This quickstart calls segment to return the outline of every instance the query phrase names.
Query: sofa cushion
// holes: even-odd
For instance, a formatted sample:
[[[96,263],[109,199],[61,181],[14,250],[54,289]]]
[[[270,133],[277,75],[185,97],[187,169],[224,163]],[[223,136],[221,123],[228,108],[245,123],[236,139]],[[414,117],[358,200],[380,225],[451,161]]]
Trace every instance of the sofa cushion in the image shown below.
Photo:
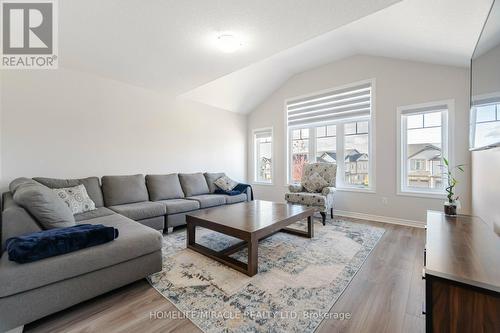
[[[146,185],[149,193],[150,201],[156,201],[163,200],[184,198],[184,193],[181,186],[177,172],[172,174],[164,175],[146,175]]]
[[[110,206],[120,205],[132,203],[148,201],[149,197],[145,182],[145,178],[141,173],[136,175],[120,176],[102,176],[102,189],[105,205],[109,207]]]
[[[246,193],[242,193],[242,194],[231,196],[227,196],[226,199],[226,203],[228,204],[232,204],[247,201],[247,195]]]
[[[322,207],[326,205],[326,197],[319,193],[300,192],[296,193],[285,193],[285,200],[290,203],[295,203],[303,205],[312,206],[317,206]]]
[[[137,222],[141,224],[156,230],[163,232],[165,225],[165,216],[161,215],[163,216],[159,216],[151,218],[139,220]]]
[[[184,225],[186,225],[186,214],[189,214],[189,212],[185,212],[187,213],[181,213],[169,215],[166,216],[166,227],[171,228],[169,227],[174,227]]]
[[[209,188],[210,193],[214,193],[214,191],[218,188],[215,184],[215,181],[220,178],[226,175],[223,172],[219,173],[207,173],[209,172],[203,174],[206,180],[207,184]]]
[[[166,214],[166,210],[164,205],[154,202],[146,201],[142,202],[127,204],[113,206],[107,207],[110,209],[133,220],[139,220],[162,216]]]
[[[65,202],[71,210],[73,214],[78,214],[94,210],[96,209],[95,203],[91,200],[88,194],[84,185],[78,185],[73,187],[52,189],[55,192],[57,196]]]
[[[15,202],[24,208],[35,217],[37,221],[41,224],[44,229],[49,229],[61,227],[67,227],[75,225],[75,220],[72,212],[65,202],[59,198],[53,190],[37,182],[27,178],[15,179],[11,187],[14,193],[13,197]]]
[[[96,207],[104,207],[104,202],[100,184],[98,177],[91,177],[79,179],[61,179],[51,178],[35,177],[34,180],[52,189],[57,188],[62,188],[73,187],[79,185],[84,185],[89,196],[95,204]]]
[[[21,177],[13,180],[9,185],[9,189],[13,196],[19,188],[29,185],[37,185],[41,184],[39,183],[34,180],[28,178],[22,177]]]
[[[83,221],[82,223],[101,224],[117,228],[120,236],[112,242],[66,254],[26,264],[19,264],[9,261],[7,255],[3,255],[0,259],[0,297],[4,297],[67,279],[111,266],[145,255],[161,250],[162,240],[162,235],[157,231],[117,214]]]
[[[186,212],[196,210],[200,208],[200,206],[199,202],[195,200],[177,199],[173,199],[169,200],[164,200],[157,202],[165,205],[166,209],[166,214],[168,215]]]
[[[180,173],[179,178],[184,193],[185,193],[186,197],[193,196],[210,193],[207,182],[203,174],[201,173],[184,174]]]
[[[215,206],[224,205],[226,202],[226,195],[214,194],[206,194],[202,195],[199,195],[195,196],[187,197],[187,199],[196,201],[200,204],[200,208],[206,208]]]
[[[74,215],[75,220],[78,222],[109,215],[115,214],[115,212],[105,207],[99,207],[94,210]]]

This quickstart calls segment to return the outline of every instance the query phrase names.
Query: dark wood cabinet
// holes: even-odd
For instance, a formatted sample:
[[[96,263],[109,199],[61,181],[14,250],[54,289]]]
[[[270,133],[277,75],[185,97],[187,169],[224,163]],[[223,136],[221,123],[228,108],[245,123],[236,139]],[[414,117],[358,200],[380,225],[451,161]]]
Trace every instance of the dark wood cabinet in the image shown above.
[[[429,211],[427,215],[426,245],[424,251],[424,274],[426,295],[425,300],[426,331],[443,333],[450,332],[500,332],[500,237],[494,233],[492,228],[480,219],[475,217],[462,215],[455,217],[448,217],[439,212]]]

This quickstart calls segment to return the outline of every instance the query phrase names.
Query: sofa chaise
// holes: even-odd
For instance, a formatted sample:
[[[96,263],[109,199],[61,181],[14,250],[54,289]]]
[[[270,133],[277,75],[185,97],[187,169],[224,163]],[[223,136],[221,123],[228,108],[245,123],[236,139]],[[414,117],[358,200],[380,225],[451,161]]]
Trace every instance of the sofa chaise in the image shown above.
[[[1,245],[0,270],[0,332],[8,331],[96,296],[146,277],[162,269],[162,232],[185,223],[185,215],[191,211],[249,200],[247,193],[234,196],[214,194],[215,188],[214,181],[225,174],[222,173],[197,173],[191,174],[112,176],[105,176],[100,180],[96,177],[73,179],[33,178],[37,182],[49,188],[62,188],[84,185],[89,196],[95,204],[95,210],[73,215],[77,224],[101,224],[119,229],[119,237],[112,242],[78,251],[25,264],[19,264],[9,260],[5,247],[8,238],[40,231],[42,227],[28,211],[16,203],[11,192],[6,192],[2,196]]]

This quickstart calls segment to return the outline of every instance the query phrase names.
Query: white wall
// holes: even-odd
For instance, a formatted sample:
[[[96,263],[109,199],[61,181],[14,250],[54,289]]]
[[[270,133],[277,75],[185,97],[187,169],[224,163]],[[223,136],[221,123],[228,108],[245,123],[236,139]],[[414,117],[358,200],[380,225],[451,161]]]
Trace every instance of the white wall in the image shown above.
[[[474,60],[472,64],[473,71],[472,80],[473,95],[496,94],[500,92],[500,44]]]
[[[246,180],[246,117],[186,101],[172,99],[151,91],[93,75],[63,69],[53,70],[21,71],[5,71],[2,78],[1,123],[1,157],[3,161],[1,184],[3,190],[12,179],[20,176],[77,177],[112,174],[155,173],[213,171],[225,171],[229,176],[242,181]]]
[[[495,149],[473,152],[472,155],[472,200],[473,214],[478,216],[491,225],[494,226],[500,235],[500,192],[499,188],[500,180],[500,173],[499,169],[500,163],[500,148],[493,148]]]
[[[396,108],[400,106],[451,99],[455,99],[455,137],[453,141],[455,162],[470,164],[470,155],[468,151],[468,76],[467,69],[369,56],[355,56],[294,76],[249,115],[248,128],[249,147],[248,152],[248,178],[251,179],[254,171],[251,132],[253,128],[274,127],[274,184],[270,186],[255,186],[256,198],[283,201],[286,181],[285,162],[286,157],[285,142],[284,103],[285,99],[368,79],[376,78],[376,190],[375,194],[355,192],[338,191],[335,200],[335,209],[345,211],[417,221],[424,221],[427,208],[441,210],[444,199],[433,199],[401,196],[397,196],[396,141]],[[458,193],[460,194],[464,213],[470,213],[470,174],[467,172],[459,177]],[[383,197],[388,198],[388,204],[383,204]]]

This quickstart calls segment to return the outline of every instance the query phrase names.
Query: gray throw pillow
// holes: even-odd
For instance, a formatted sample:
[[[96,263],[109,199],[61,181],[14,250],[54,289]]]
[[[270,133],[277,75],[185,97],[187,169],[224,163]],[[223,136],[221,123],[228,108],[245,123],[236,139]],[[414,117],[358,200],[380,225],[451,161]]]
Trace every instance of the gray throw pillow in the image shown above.
[[[32,185],[39,185],[39,183],[34,180],[28,178],[22,177],[21,177],[13,180],[9,185],[9,189],[12,195],[14,196],[18,188],[31,184]]]
[[[72,212],[65,202],[59,198],[51,189],[30,179],[24,178],[22,179],[17,179],[12,182],[10,187],[13,192],[14,201],[31,213],[44,229],[50,229],[62,227],[75,226],[75,220]]]
[[[216,186],[225,191],[229,191],[233,190],[236,185],[238,185],[238,182],[235,181],[226,176],[223,176],[216,180],[214,183]]]
[[[104,202],[103,195],[101,190],[100,181],[98,177],[92,177],[77,179],[61,179],[53,178],[37,177],[33,177],[33,180],[52,189],[65,188],[73,187],[77,186],[81,184],[84,185],[90,199],[94,202],[96,207],[104,207]]]
[[[79,214],[90,211],[96,209],[96,205],[90,198],[88,194],[84,185],[79,185],[74,187],[64,188],[52,189],[60,199],[62,199],[68,206],[71,210],[73,214]]]

